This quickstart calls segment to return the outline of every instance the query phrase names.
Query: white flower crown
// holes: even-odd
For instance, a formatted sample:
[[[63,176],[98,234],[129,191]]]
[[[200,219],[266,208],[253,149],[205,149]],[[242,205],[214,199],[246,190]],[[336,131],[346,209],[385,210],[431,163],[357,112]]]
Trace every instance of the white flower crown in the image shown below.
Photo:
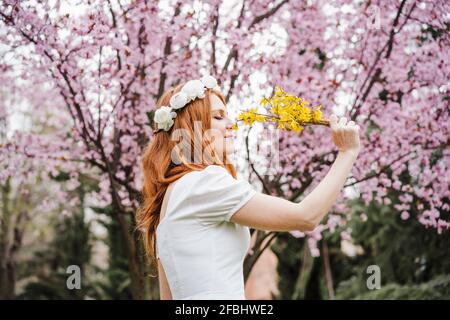
[[[190,80],[182,87],[181,91],[172,96],[169,103],[170,106],[162,106],[155,111],[154,120],[158,125],[156,132],[160,130],[168,131],[174,123],[174,118],[178,115],[175,111],[182,108],[188,104],[188,103],[197,98],[205,98],[205,89],[212,89],[217,87],[217,82],[215,78],[209,75],[204,75],[201,79],[197,80]]]

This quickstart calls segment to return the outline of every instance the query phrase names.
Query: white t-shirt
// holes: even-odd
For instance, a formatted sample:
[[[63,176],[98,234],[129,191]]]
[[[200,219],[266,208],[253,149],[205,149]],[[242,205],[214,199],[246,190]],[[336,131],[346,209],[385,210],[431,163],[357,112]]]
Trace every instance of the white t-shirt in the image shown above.
[[[175,183],[169,197],[165,214],[156,231],[156,253],[164,269],[173,299],[245,299],[243,272],[243,262],[250,245],[250,233],[248,227],[230,222],[230,217],[255,195],[256,191],[247,181],[234,179],[225,168],[215,165],[211,165],[201,171],[193,171],[186,174]]]

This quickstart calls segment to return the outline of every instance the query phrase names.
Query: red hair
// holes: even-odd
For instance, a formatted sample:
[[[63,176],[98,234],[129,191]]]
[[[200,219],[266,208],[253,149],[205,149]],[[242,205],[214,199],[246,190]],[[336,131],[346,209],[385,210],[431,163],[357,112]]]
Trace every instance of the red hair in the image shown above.
[[[212,142],[204,133],[211,128],[211,96],[215,94],[226,104],[224,96],[219,92],[209,88],[205,92],[205,98],[193,100],[184,107],[176,111],[177,115],[172,126],[169,131],[160,130],[156,133],[145,150],[142,162],[144,179],[142,192],[143,202],[137,212],[137,228],[142,232],[145,248],[150,257],[155,257],[155,245],[156,237],[155,232],[160,220],[160,213],[165,193],[169,185],[191,171],[201,170],[213,164],[222,166],[236,179],[236,168],[226,159],[226,154],[220,159],[212,148]],[[201,163],[194,163],[185,157],[179,147],[178,142],[173,140],[172,134],[178,128],[190,134],[187,143],[191,151],[202,156]],[[163,93],[157,103],[157,108],[169,105],[170,98],[182,89],[183,83]],[[204,150],[211,152],[212,158],[203,159]],[[194,129],[197,120],[201,125],[201,130]],[[173,150],[178,157],[177,162],[173,162]],[[196,138],[202,144],[194,143]],[[196,150],[200,146],[203,150]]]

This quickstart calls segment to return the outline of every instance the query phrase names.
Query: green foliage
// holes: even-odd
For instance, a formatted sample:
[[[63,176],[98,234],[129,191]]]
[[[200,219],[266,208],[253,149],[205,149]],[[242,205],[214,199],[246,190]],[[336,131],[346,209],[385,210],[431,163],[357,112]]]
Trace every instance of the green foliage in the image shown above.
[[[388,99],[389,91],[385,90],[387,89],[382,89],[384,90],[380,91],[378,95],[379,99],[386,102]]]
[[[54,226],[55,232],[55,237],[47,247],[36,253],[34,259],[28,264],[24,265],[21,271],[22,277],[27,276],[34,276],[34,280],[30,281],[25,287],[23,291],[17,298],[20,299],[84,299],[89,293],[90,289],[86,282],[86,269],[91,257],[91,238],[89,228],[89,224],[84,222],[84,214],[80,212],[71,216],[56,221]],[[76,265],[80,267],[82,283],[82,289],[68,290],[66,283],[67,279],[70,274],[66,273],[67,267],[71,265]]]
[[[312,257],[308,247],[304,238],[296,238],[288,233],[281,233],[278,239],[271,247],[278,259],[277,271],[280,276],[278,285],[279,293],[273,295],[273,299],[297,300],[301,299],[310,300],[316,300],[326,298],[328,294],[324,280],[323,273],[323,261],[322,257],[316,258]]]
[[[315,64],[314,67],[315,68],[319,70],[323,70],[328,59],[325,52],[323,52],[320,48],[316,48],[315,51],[316,55],[317,55],[320,62]]]
[[[130,284],[131,283],[128,265],[128,261],[125,254],[123,245],[124,241],[122,238],[118,223],[113,218],[107,222],[101,222],[108,229],[106,243],[109,249],[108,264],[108,269],[103,271],[104,276],[101,280],[94,283],[94,287],[96,291],[95,297],[99,299],[132,299]],[[100,211],[100,208],[96,208],[97,212],[101,211],[104,213],[111,213],[113,209],[111,207],[107,207]]]
[[[366,124],[365,137],[369,140],[371,133],[375,130],[381,131],[381,127],[374,121],[371,119],[369,119]]]
[[[367,290],[367,292],[358,294],[358,291],[354,292],[356,294],[353,299],[376,300],[381,299],[385,300],[390,299],[415,300],[440,300],[444,299],[446,300],[450,299],[450,275],[437,275],[430,281],[418,284],[402,285],[395,283],[390,283],[383,286],[378,290]],[[352,288],[358,287],[356,285]]]
[[[426,298],[433,285],[442,282],[441,275],[450,272],[450,261],[448,257],[450,249],[450,238],[444,235],[440,235],[433,229],[425,229],[414,217],[406,221],[401,220],[399,213],[393,211],[391,207],[372,202],[366,207],[360,202],[355,202],[352,207],[355,213],[350,225],[353,231],[352,235],[355,242],[363,247],[364,254],[352,259],[348,258],[347,267],[354,274],[347,279],[339,282],[337,286],[337,299],[405,299]],[[366,284],[367,277],[366,268],[370,265],[379,265],[381,272],[382,289],[378,290],[368,290]],[[448,288],[435,295],[448,298]],[[362,221],[358,214],[364,211],[367,216],[367,221]],[[444,286],[448,286],[448,281]]]
[[[303,239],[298,239],[287,233],[281,233],[271,247],[272,250],[277,257],[278,261],[283,261],[283,263],[279,263],[277,267],[277,273],[283,276],[279,278],[278,289],[279,287],[279,294],[274,296],[275,299],[290,299],[295,295],[296,283],[299,276],[301,264],[300,253],[303,249],[304,243]]]
[[[427,229],[415,218],[419,212],[414,203],[410,211],[411,217],[405,221],[401,219],[400,214],[393,207],[400,192],[389,188],[387,197],[393,202],[388,206],[372,201],[366,206],[360,198],[349,202],[351,219],[346,227],[351,229],[354,243],[362,247],[363,254],[352,257],[346,256],[340,249],[340,232],[322,234],[328,245],[333,282],[336,293],[335,299],[449,299],[450,269],[450,236],[438,234],[435,229]],[[304,245],[305,240],[283,234],[272,247],[278,258],[278,271],[280,278],[278,286],[280,292],[276,299],[328,299],[328,293],[325,287],[325,278],[323,270],[323,250],[320,258],[313,258],[314,264],[305,259],[305,250],[310,250]],[[368,276],[366,268],[371,265],[378,265],[381,271],[381,290],[369,290],[366,283]],[[405,184],[413,182],[410,176],[402,175],[401,179]]]
[[[420,37],[420,42],[425,42],[428,38],[429,40],[428,35],[430,35],[431,36],[433,40],[437,40],[448,34],[450,30],[450,23],[445,23],[445,27],[441,28],[434,26],[428,24],[423,27],[421,31],[422,31],[422,37]]]
[[[151,127],[153,127],[155,124],[153,120],[154,119],[154,115],[156,110],[151,110],[147,112],[146,111],[146,115],[148,120],[148,125]]]

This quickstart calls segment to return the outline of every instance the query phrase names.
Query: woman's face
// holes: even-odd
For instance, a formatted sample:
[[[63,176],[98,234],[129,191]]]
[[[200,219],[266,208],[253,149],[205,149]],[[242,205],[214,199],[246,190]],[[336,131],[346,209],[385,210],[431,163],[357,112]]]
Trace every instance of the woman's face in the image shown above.
[[[211,132],[214,137],[214,145],[216,152],[220,155],[226,154],[228,156],[234,152],[234,133],[232,129],[233,122],[228,118],[225,108],[225,106],[218,96],[217,97],[214,93],[211,97],[211,113],[212,117],[211,122]]]

